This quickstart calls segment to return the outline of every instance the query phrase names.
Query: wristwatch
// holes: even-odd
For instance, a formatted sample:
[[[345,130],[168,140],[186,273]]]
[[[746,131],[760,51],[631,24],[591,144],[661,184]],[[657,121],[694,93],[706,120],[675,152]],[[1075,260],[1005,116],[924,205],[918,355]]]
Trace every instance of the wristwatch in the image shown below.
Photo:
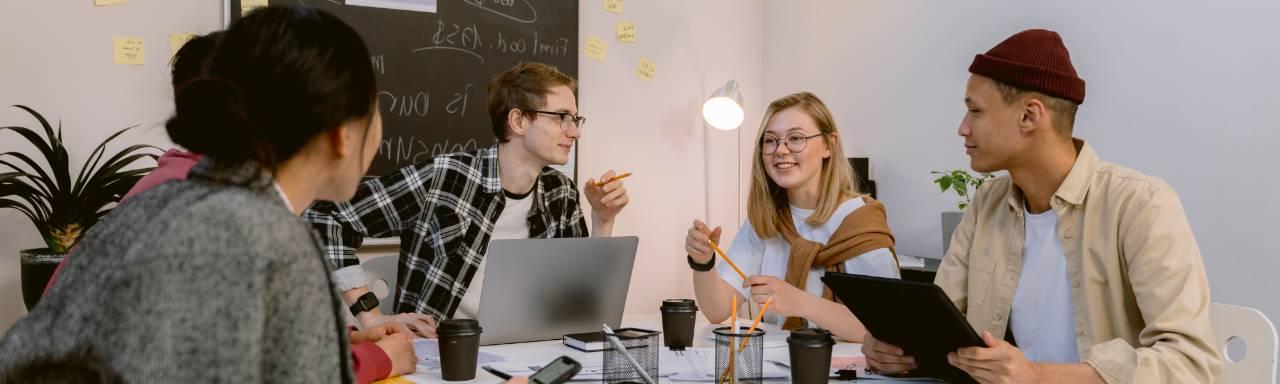
[[[702,272],[710,271],[714,268],[715,264],[715,259],[713,256],[706,264],[697,263],[691,256],[687,255],[687,260],[690,267],[692,270]]]
[[[350,310],[353,316],[357,316],[361,313],[375,309],[378,305],[379,301],[373,292],[366,292],[357,299],[355,303],[350,306]]]

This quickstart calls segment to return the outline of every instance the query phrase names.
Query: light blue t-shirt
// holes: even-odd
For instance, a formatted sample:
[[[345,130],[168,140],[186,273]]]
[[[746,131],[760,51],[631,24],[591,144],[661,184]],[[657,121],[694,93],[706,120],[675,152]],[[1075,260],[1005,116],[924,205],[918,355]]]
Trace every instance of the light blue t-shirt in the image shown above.
[[[1023,250],[1023,264],[1010,315],[1010,326],[1019,347],[1029,361],[1049,363],[1078,363],[1080,359],[1077,347],[1074,303],[1062,244],[1056,232],[1058,218],[1053,209],[1040,214],[1025,213],[1025,238]]]
[[[755,275],[767,275],[785,279],[791,245],[778,234],[764,241],[758,237],[749,221],[744,221],[734,241],[726,251],[731,260],[749,277]],[[843,202],[826,222],[816,226],[809,226],[805,221],[815,210],[790,207],[793,222],[799,235],[808,240],[825,244],[847,215],[866,204],[859,197]],[[899,278],[899,271],[893,255],[888,248],[878,248],[845,261],[844,266],[847,273],[882,277]],[[742,288],[743,280],[727,263],[719,262],[716,267],[721,278],[747,298],[751,297],[749,289]],[[826,273],[824,268],[812,268],[806,283],[806,291],[821,297],[825,285],[819,280]],[[781,324],[786,319],[770,311],[762,321],[773,324]]]

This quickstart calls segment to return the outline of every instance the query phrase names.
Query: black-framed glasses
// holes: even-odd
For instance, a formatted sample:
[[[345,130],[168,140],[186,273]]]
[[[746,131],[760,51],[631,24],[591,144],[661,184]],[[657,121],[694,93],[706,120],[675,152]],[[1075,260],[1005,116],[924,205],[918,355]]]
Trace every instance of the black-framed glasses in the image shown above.
[[[796,153],[801,152],[807,147],[807,143],[810,139],[822,136],[822,133],[815,134],[810,136],[806,136],[801,133],[793,133],[786,136],[785,140],[786,146],[791,152]],[[761,142],[761,146],[762,154],[769,155],[775,154],[779,146],[779,139],[772,136],[764,136]]]
[[[565,112],[557,112],[537,110],[531,112],[556,116],[560,121],[562,130],[568,130],[571,124],[581,130],[585,124],[586,117],[580,116]]]

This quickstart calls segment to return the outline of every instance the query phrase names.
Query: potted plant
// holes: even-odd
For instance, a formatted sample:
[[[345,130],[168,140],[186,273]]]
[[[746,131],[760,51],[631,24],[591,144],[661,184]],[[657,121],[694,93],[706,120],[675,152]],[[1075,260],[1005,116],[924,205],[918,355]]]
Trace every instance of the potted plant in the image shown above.
[[[0,153],[0,209],[9,208],[19,211],[29,219],[45,242],[45,248],[21,250],[21,280],[24,302],[29,310],[37,303],[50,276],[68,250],[77,243],[85,232],[109,211],[136,182],[153,168],[127,168],[145,158],[156,161],[159,148],[142,144],[129,146],[104,160],[107,144],[132,127],[117,131],[96,147],[73,179],[60,125],[56,131],[42,115],[27,106],[14,105],[35,117],[44,130],[43,138],[34,130],[18,126],[0,127],[0,134],[9,131],[16,133],[33,145],[48,167],[43,168],[30,156],[17,151]]]
[[[942,228],[943,252],[945,254],[949,247],[950,240],[963,215],[963,212],[971,202],[970,191],[977,191],[978,187],[985,181],[994,178],[993,174],[985,173],[975,175],[960,169],[946,171],[932,171],[931,173],[939,177],[933,181],[940,186],[941,192],[945,193],[949,190],[954,190],[960,199],[957,203],[957,211],[942,212],[941,216]]]

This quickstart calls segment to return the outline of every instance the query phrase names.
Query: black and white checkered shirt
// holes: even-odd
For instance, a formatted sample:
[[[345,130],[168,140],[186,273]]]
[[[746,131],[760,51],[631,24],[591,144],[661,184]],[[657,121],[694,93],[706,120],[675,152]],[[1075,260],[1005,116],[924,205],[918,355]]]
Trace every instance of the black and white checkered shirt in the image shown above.
[[[485,255],[495,224],[506,203],[500,181],[497,146],[474,151],[443,155],[361,183],[353,199],[346,203],[317,202],[302,215],[316,227],[324,242],[323,248],[338,275],[357,273],[362,275],[355,252],[365,238],[399,238],[401,246],[397,282],[401,293],[395,308],[397,313],[415,312],[434,315],[438,320],[452,317]],[[572,179],[547,166],[540,175],[533,192],[533,204],[527,216],[530,238],[586,237],[589,232],[580,208],[578,191]],[[339,289],[346,290],[356,287],[339,277]]]

